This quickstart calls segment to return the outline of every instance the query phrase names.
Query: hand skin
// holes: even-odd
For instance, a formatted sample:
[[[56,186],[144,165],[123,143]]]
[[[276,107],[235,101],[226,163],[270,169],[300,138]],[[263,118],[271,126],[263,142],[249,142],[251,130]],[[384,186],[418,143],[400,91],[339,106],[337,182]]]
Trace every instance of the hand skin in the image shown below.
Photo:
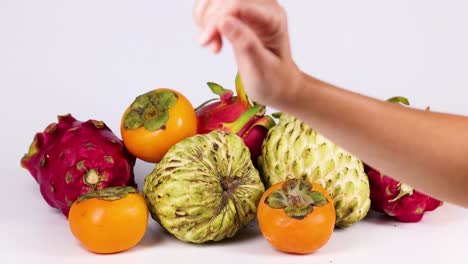
[[[276,0],[197,0],[194,5],[194,17],[200,32],[200,44],[209,47],[217,54],[223,46],[222,36],[226,38],[232,46],[238,67],[248,95],[256,101],[297,117],[334,142],[358,157],[364,162],[388,175],[438,199],[468,208],[468,118],[458,115],[420,110],[391,103],[355,93],[314,78],[301,71],[293,61],[290,50],[286,13]]]

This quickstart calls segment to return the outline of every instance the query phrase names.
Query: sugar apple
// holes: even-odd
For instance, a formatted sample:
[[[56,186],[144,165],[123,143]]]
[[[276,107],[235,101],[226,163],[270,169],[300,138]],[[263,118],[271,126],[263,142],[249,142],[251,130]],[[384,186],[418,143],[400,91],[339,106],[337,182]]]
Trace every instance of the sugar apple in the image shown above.
[[[336,211],[336,227],[348,227],[364,218],[370,209],[370,192],[368,178],[364,171],[363,163],[359,159],[315,131],[300,120],[290,115],[280,113],[278,125],[270,129],[262,145],[262,153],[259,159],[259,171],[265,186],[268,187],[283,180],[295,178],[300,179],[307,179],[321,184],[330,194],[333,198]]]
[[[241,228],[253,220],[256,215],[258,203],[265,189],[258,172],[252,163],[249,150],[239,136],[218,130],[205,134],[201,134],[186,138],[172,147],[149,175],[145,178],[143,192],[153,219],[160,223],[162,227],[179,239],[186,242],[199,243],[210,241],[218,241],[235,236]]]

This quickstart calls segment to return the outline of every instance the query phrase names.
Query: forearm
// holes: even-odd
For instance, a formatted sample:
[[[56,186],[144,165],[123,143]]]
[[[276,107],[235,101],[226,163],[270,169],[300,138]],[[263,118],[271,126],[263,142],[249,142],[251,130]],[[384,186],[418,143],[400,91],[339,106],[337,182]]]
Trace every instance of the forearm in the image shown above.
[[[441,199],[468,207],[468,146],[468,118],[454,115],[437,113],[414,109],[378,100],[347,91],[302,74],[300,80],[297,84],[300,89],[290,89],[290,100],[284,100],[278,105],[279,109],[294,115],[302,120],[331,140],[360,158],[369,165],[400,181],[404,182],[422,191]]]

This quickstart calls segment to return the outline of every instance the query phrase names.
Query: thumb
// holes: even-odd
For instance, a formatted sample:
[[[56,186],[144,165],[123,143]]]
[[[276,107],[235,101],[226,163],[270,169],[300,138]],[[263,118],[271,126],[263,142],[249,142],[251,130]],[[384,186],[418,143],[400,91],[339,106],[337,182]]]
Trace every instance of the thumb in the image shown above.
[[[265,64],[269,54],[253,30],[240,20],[234,17],[230,16],[223,20],[219,29],[222,35],[226,37],[232,45],[235,57],[239,68],[248,72],[257,70]]]

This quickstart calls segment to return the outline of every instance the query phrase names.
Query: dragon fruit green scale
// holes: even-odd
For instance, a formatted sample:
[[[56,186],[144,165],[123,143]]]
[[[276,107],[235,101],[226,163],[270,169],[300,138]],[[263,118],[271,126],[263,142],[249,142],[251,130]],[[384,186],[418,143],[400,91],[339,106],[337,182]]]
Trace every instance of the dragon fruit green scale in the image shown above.
[[[266,187],[287,179],[305,179],[319,183],[329,192],[333,199],[336,211],[336,227],[348,227],[364,218],[368,213],[370,206],[370,193],[369,182],[362,161],[326,138],[295,117],[281,113],[279,123],[270,129],[262,145],[262,153],[258,160],[260,174]]]

